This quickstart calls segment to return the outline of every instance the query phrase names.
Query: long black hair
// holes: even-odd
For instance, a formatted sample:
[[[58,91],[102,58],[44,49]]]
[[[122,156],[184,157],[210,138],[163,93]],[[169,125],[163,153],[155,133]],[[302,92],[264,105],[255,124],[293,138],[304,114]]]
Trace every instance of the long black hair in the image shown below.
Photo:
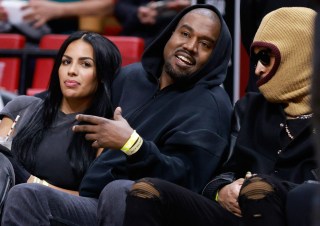
[[[118,48],[109,40],[104,36],[91,32],[79,31],[70,35],[64,42],[59,50],[55,60],[49,84],[48,89],[42,103],[31,118],[29,123],[27,124],[18,132],[13,141],[12,148],[16,156],[22,163],[25,162],[29,167],[33,168],[35,164],[35,155],[42,139],[54,121],[60,108],[63,96],[60,86],[58,73],[62,58],[69,44],[77,40],[81,39],[90,44],[93,48],[96,70],[96,74],[98,82],[98,87],[89,107],[83,114],[87,114],[110,118],[113,116],[113,109],[111,101],[111,84],[121,65],[121,57]],[[70,158],[70,163],[77,176],[82,177],[89,165],[96,156],[96,150],[91,147],[91,142],[86,141],[83,133],[74,133],[72,141],[68,148],[68,154]]]

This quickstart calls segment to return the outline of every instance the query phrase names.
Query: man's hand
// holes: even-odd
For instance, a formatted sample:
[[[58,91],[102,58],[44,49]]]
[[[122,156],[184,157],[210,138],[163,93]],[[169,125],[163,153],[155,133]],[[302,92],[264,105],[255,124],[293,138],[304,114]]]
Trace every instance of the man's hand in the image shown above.
[[[166,8],[170,10],[174,10],[179,12],[180,11],[191,5],[190,1],[188,0],[176,0],[174,1],[170,1],[166,2]]]
[[[63,14],[62,10],[61,6],[62,7],[61,3],[57,2],[50,1],[44,0],[29,0],[28,4],[21,9],[27,11],[23,18],[25,20],[34,22],[33,27],[38,28],[45,24],[47,22],[53,19],[59,18],[63,15],[60,14]]]
[[[155,24],[156,22],[156,18],[158,14],[158,11],[154,8],[146,6],[140,6],[138,9],[138,15],[137,15],[139,19],[142,24],[151,25]]]
[[[223,187],[219,192],[219,197],[218,201],[221,206],[227,210],[231,212],[237,216],[241,217],[241,211],[238,202],[238,198],[241,186],[242,186],[244,179],[242,178],[239,179]]]
[[[112,120],[101,117],[81,114],[77,115],[76,118],[79,121],[87,122],[89,125],[77,125],[73,127],[73,132],[82,132],[86,133],[85,138],[89,140],[93,141],[92,147],[97,148],[101,148],[120,149],[127,141],[130,137],[133,132],[133,130],[125,119],[121,116],[121,108],[117,107],[114,113],[114,119]]]
[[[7,13],[5,9],[6,8],[3,8],[0,4],[0,21],[7,21],[8,17]],[[1,0],[0,3],[1,5]]]

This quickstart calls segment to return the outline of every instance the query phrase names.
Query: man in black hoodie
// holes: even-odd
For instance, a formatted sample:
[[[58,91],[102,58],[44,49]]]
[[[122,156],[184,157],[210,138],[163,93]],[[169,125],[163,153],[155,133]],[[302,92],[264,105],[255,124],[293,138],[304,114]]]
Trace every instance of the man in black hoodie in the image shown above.
[[[146,50],[140,63],[130,65],[122,69],[113,83],[112,92],[113,103],[116,108],[113,120],[85,115],[78,115],[77,120],[87,123],[73,128],[74,132],[85,132],[87,140],[92,140],[93,147],[106,148],[92,164],[85,176],[80,187],[80,197],[70,195],[36,184],[25,184],[15,186],[9,193],[5,207],[2,221],[3,225],[44,225],[55,222],[76,225],[91,225],[97,222],[97,209],[105,206],[98,203],[97,199],[105,185],[117,179],[135,180],[145,177],[154,177],[161,178],[180,185],[199,193],[210,177],[215,174],[225,160],[229,137],[232,107],[228,95],[220,86],[225,78],[231,52],[231,38],[227,27],[219,12],[215,7],[208,5],[194,5],[181,12]],[[104,220],[99,217],[99,224],[105,224]]]
[[[215,177],[204,187],[203,196],[171,183],[155,178],[146,178],[138,181],[133,185],[126,201],[126,216],[123,226],[174,226],[179,225],[216,226],[275,226],[294,225],[301,226],[306,225],[310,226],[312,210],[305,205],[301,209],[301,204],[310,202],[316,198],[314,187],[319,179],[319,170],[315,155],[315,150],[313,141],[312,110],[310,106],[310,91],[312,68],[312,58],[315,11],[311,9],[302,7],[284,7],[267,14],[262,21],[251,46],[251,56],[255,63],[260,93],[248,93],[235,104],[234,113],[233,133],[236,137],[233,152],[219,175]],[[288,203],[287,197],[293,192],[296,199]],[[307,185],[304,190],[296,190]]]

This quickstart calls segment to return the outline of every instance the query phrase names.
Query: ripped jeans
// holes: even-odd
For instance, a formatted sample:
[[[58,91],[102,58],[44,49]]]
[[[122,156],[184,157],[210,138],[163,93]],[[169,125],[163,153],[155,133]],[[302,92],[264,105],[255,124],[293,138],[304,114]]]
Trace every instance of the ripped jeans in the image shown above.
[[[145,178],[135,183],[128,195],[126,202],[126,211],[124,223],[124,226],[175,226],[179,225],[206,226],[210,225],[225,226],[239,226],[239,218],[221,207],[219,204],[199,194],[177,185],[163,180],[152,178]]]

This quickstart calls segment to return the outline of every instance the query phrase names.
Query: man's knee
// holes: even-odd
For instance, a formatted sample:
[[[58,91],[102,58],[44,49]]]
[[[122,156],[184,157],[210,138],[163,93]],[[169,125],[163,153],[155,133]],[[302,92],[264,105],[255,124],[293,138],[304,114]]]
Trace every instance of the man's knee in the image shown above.
[[[133,185],[131,190],[129,194],[136,197],[150,199],[158,199],[160,198],[160,194],[159,192],[150,181],[146,180],[141,180],[133,184]]]
[[[128,193],[134,181],[126,180],[117,180],[110,183],[105,187],[101,193],[99,198],[98,209],[98,219],[99,225],[118,226],[122,225],[125,211],[127,193]]]
[[[131,187],[133,183],[133,181],[129,180],[118,180],[111,182],[105,186],[100,195],[99,200],[111,200],[108,198],[112,197],[119,196],[126,196]]]

